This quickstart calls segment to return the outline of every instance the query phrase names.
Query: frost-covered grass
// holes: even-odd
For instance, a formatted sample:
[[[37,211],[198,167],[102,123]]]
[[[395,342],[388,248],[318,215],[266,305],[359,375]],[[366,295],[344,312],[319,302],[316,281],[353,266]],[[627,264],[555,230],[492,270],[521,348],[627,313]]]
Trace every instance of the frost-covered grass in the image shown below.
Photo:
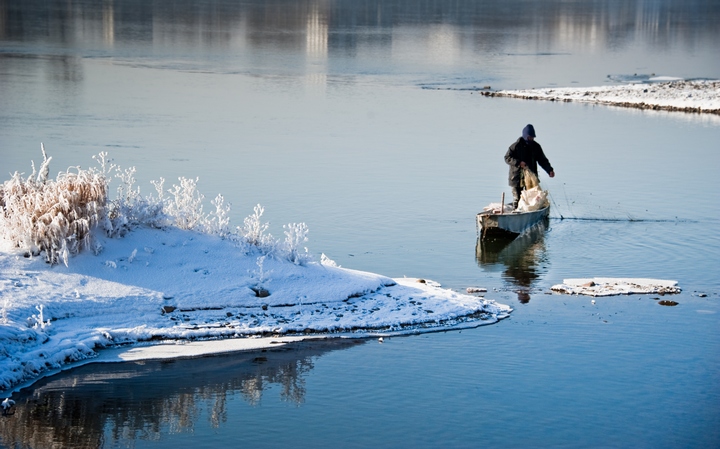
[[[219,236],[247,249],[251,247],[259,248],[268,256],[285,258],[300,266],[312,259],[304,245],[307,240],[308,229],[304,223],[292,223],[285,225],[285,241],[276,240],[267,232],[268,224],[262,222],[263,208],[258,204],[240,227],[231,231],[229,218],[230,206],[220,194],[211,203],[215,210],[204,212],[205,197],[197,189],[198,179],[179,178],[179,183],[165,190],[165,180],[152,181],[156,193],[143,196],[135,182],[135,167],[124,169],[112,163],[105,152],[93,157],[99,165],[85,170],[76,166],[58,174],[56,179],[49,179],[50,159],[41,145],[44,160],[38,173],[32,161],[32,173],[26,177],[18,172],[0,186],[0,238],[30,256],[43,255],[46,261],[53,265],[62,262],[67,266],[71,255],[90,248],[97,254],[102,249],[93,239],[93,229],[97,228],[110,237],[122,236],[140,226],[160,228],[170,226]],[[117,184],[114,199],[109,194],[113,181]]]
[[[59,174],[56,180],[48,179],[50,160],[42,147],[44,160],[37,174],[33,163],[33,172],[25,178],[18,171],[7,181],[0,186],[0,237],[29,254],[34,255],[44,254],[47,261],[55,265],[61,260],[67,265],[69,256],[91,246],[91,230],[106,216],[107,202],[107,181],[104,175],[95,170],[69,170]]]

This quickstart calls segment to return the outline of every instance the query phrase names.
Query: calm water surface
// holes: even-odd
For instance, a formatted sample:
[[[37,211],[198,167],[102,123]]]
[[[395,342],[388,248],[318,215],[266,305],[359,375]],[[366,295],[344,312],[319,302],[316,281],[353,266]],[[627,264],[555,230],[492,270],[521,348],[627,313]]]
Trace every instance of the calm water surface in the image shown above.
[[[459,291],[473,285],[489,288],[488,297],[516,307],[511,317],[497,325],[470,330],[361,342],[309,343],[276,351],[161,363],[86,366],[42,381],[12,397],[19,403],[16,415],[0,418],[0,444],[10,447],[280,447],[717,447],[720,443],[720,204],[716,188],[720,119],[713,117],[481,97],[476,90],[554,86],[594,86],[659,75],[720,79],[718,50],[720,6],[714,1],[460,1],[452,2],[386,1],[0,1],[0,173],[31,172],[30,160],[41,161],[40,141],[53,158],[52,171],[93,164],[91,156],[105,150],[123,167],[135,166],[141,192],[153,193],[149,180],[194,176],[208,199],[221,192],[232,205],[236,225],[260,202],[276,236],[287,222],[307,222],[312,253],[325,253],[343,266],[395,276],[427,277]],[[549,227],[504,246],[479,243],[473,215],[508,191],[503,154],[527,123],[533,123],[558,176],[540,178],[553,197]],[[549,287],[567,278],[594,276],[653,277],[677,280],[682,288],[677,307],[661,307],[653,295],[591,299],[548,294]]]

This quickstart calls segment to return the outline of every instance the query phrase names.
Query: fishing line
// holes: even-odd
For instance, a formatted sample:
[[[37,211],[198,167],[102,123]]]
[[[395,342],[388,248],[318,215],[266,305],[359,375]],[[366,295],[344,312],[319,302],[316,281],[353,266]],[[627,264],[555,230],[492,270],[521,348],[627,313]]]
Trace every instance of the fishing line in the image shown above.
[[[551,192],[548,191],[548,196],[549,196],[552,203],[556,209],[557,209],[560,216],[560,220],[564,220],[564,216],[559,212],[560,209],[557,204],[554,200],[553,196],[552,196]]]
[[[561,220],[586,221],[609,222],[649,223],[693,223],[697,222],[696,220],[684,219],[644,219],[626,218],[604,218],[582,217],[561,218]]]
[[[560,211],[560,209],[551,192],[548,190],[548,196],[559,216],[560,217],[549,217],[552,219],[580,221],[609,222],[650,223],[685,223],[696,222],[693,220],[683,219],[679,219],[676,217],[673,219],[650,219],[634,218],[630,213],[626,212],[627,218],[601,217],[579,217],[571,210],[569,211],[572,217],[565,217]],[[575,204],[576,201],[570,202],[565,189],[565,185],[563,182],[563,191],[565,199],[569,209],[571,208],[571,204]],[[622,211],[619,215],[623,215]]]
[[[567,196],[567,193],[565,189],[565,183],[563,183],[562,186],[564,195],[568,209],[570,212],[570,213],[574,215],[574,214],[572,211],[572,209],[569,200]]]

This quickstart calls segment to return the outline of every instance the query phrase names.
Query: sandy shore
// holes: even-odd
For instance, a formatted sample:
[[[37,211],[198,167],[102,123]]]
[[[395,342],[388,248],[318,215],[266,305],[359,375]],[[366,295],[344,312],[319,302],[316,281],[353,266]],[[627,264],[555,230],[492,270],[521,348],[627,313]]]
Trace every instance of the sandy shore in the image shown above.
[[[697,113],[720,114],[720,81],[700,80],[689,81],[679,80],[649,82],[625,85],[578,88],[545,88],[518,90],[483,91],[482,95],[490,97],[508,97],[535,100],[561,101],[568,102],[572,101],[642,109],[675,111]]]

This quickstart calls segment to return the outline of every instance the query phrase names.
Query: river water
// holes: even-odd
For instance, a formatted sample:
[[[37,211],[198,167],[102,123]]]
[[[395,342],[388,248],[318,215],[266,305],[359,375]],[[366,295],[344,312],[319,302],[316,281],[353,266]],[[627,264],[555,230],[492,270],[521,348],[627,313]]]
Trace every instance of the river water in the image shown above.
[[[195,176],[208,200],[220,192],[231,205],[236,225],[260,202],[274,234],[282,236],[282,224],[305,221],[310,229],[309,251],[326,254],[342,266],[398,277],[425,277],[459,291],[473,285],[488,288],[487,297],[514,306],[511,317],[491,327],[373,341],[306,343],[281,350],[160,363],[89,365],[46,379],[12,396],[18,403],[16,415],[0,418],[0,444],[9,447],[597,447],[717,447],[720,443],[720,200],[716,188],[720,117],[484,97],[477,89],[596,86],[658,75],[719,79],[720,6],[714,1],[361,1],[281,0],[213,1],[0,1],[0,173],[31,172],[30,161],[41,162],[40,142],[53,158],[51,171],[94,164],[91,156],[105,150],[122,167],[134,166],[141,193],[154,193],[150,180]],[[540,179],[551,195],[552,209],[549,227],[504,246],[478,243],[474,215],[509,190],[503,154],[527,123],[532,123],[557,175]],[[663,307],[653,294],[591,299],[550,293],[549,287],[568,277],[646,277],[677,280],[684,292],[672,296],[676,307]]]

